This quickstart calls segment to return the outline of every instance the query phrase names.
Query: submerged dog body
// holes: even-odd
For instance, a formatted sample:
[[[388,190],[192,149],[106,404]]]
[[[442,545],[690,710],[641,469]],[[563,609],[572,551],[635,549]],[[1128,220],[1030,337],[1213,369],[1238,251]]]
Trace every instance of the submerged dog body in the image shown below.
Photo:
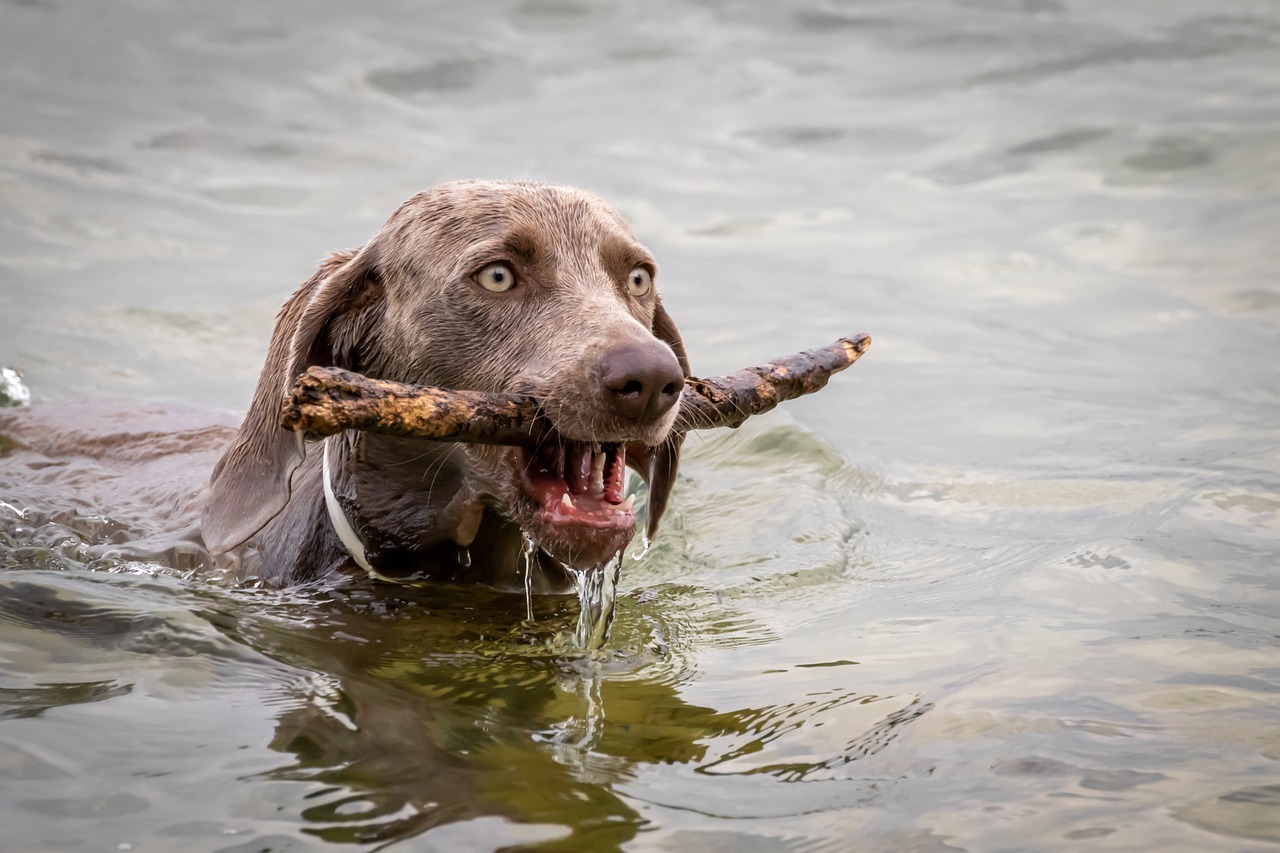
[[[613,209],[585,191],[540,184],[467,182],[439,185],[405,202],[361,249],[335,253],[291,297],[280,312],[251,407],[235,439],[215,469],[202,519],[203,540],[217,554],[253,544],[241,573],[279,584],[310,580],[355,561],[380,578],[467,577],[505,588],[524,585],[526,541],[535,543],[534,587],[546,591],[566,588],[565,568],[597,568],[623,549],[636,532],[635,512],[622,490],[628,465],[649,481],[647,523],[651,534],[667,502],[678,462],[680,436],[671,432],[689,363],[679,333],[657,297],[655,261]],[[469,390],[530,394],[540,400],[557,436],[538,449],[450,444],[353,432],[309,444],[280,427],[280,406],[298,374],[316,364],[344,367],[377,378]]]

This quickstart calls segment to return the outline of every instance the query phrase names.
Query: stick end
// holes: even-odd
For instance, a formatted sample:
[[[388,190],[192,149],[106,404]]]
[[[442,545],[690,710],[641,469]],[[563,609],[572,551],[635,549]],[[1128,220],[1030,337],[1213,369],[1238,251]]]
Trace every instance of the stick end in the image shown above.
[[[872,341],[870,334],[861,333],[844,339],[842,343],[847,356],[851,362],[857,359],[868,350]]]

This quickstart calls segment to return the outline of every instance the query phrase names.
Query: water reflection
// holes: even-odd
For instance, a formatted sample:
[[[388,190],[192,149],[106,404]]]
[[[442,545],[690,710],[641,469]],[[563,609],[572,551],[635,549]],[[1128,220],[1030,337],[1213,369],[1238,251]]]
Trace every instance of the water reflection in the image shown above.
[[[108,681],[66,682],[53,685],[43,685],[26,688],[0,688],[0,718],[11,717],[35,717],[50,709],[70,705],[102,701],[129,692],[131,685]]]
[[[771,777],[781,783],[833,778],[832,771],[884,749],[902,728],[929,708],[914,697],[879,697],[847,691],[822,699],[726,711],[692,703],[680,696],[686,678],[670,651],[635,633],[645,614],[631,613],[620,650],[591,654],[573,652],[565,643],[576,618],[571,600],[538,600],[536,624],[517,623],[523,597],[453,587],[390,597],[384,589],[320,594],[303,607],[299,601],[235,612],[203,611],[227,635],[311,677],[296,680],[288,707],[278,715],[270,747],[295,757],[292,764],[266,772],[262,779],[311,783],[301,818],[305,831],[329,841],[372,843],[412,837],[446,824],[497,815],[515,824],[564,828],[550,850],[608,850],[636,836],[648,822],[635,806],[648,787],[641,779],[644,767],[688,765],[695,774]],[[841,735],[807,742],[799,730],[829,721]]]
[[[712,711],[680,701],[675,683],[642,676],[648,667],[662,668],[661,658],[650,651],[587,655],[570,650],[575,614],[569,599],[536,600],[536,623],[521,623],[522,597],[453,587],[424,591],[401,591],[393,598],[383,589],[320,594],[303,609],[295,602],[231,614],[205,611],[230,636],[312,677],[298,681],[290,707],[279,715],[270,747],[296,757],[293,764],[270,771],[263,778],[318,784],[300,815],[307,833],[332,841],[371,843],[411,837],[443,825],[496,814],[518,824],[565,827],[554,849],[608,849],[634,837],[646,821],[611,789],[640,762],[695,760]],[[664,713],[662,748],[644,733],[656,708]]]

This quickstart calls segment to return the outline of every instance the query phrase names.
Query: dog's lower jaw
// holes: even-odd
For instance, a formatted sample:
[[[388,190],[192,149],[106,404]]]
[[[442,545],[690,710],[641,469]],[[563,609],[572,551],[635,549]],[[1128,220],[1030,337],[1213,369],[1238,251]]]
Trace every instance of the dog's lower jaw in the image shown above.
[[[632,497],[624,497],[626,474],[626,446],[618,443],[598,444],[557,439],[537,449],[516,448],[508,451],[509,487],[503,496],[504,515],[520,527],[524,537],[565,568],[588,571],[604,565],[626,548],[637,530]]]
[[[631,509],[619,511],[616,516],[602,523],[578,520],[565,520],[532,500],[522,500],[516,514],[518,523],[530,541],[567,569],[590,570],[601,568],[622,553],[634,537],[636,530],[636,519]]]

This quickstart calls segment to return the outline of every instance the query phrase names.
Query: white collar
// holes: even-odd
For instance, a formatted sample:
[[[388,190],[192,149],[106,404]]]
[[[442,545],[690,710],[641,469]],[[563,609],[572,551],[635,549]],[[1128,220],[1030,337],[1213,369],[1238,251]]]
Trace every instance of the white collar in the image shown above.
[[[383,575],[373,568],[369,560],[363,543],[338,501],[332,487],[329,448],[329,437],[322,440],[323,447],[322,466],[322,477],[326,508],[333,527],[339,538],[357,565],[366,571],[370,577],[386,582],[397,583],[401,582]]]

